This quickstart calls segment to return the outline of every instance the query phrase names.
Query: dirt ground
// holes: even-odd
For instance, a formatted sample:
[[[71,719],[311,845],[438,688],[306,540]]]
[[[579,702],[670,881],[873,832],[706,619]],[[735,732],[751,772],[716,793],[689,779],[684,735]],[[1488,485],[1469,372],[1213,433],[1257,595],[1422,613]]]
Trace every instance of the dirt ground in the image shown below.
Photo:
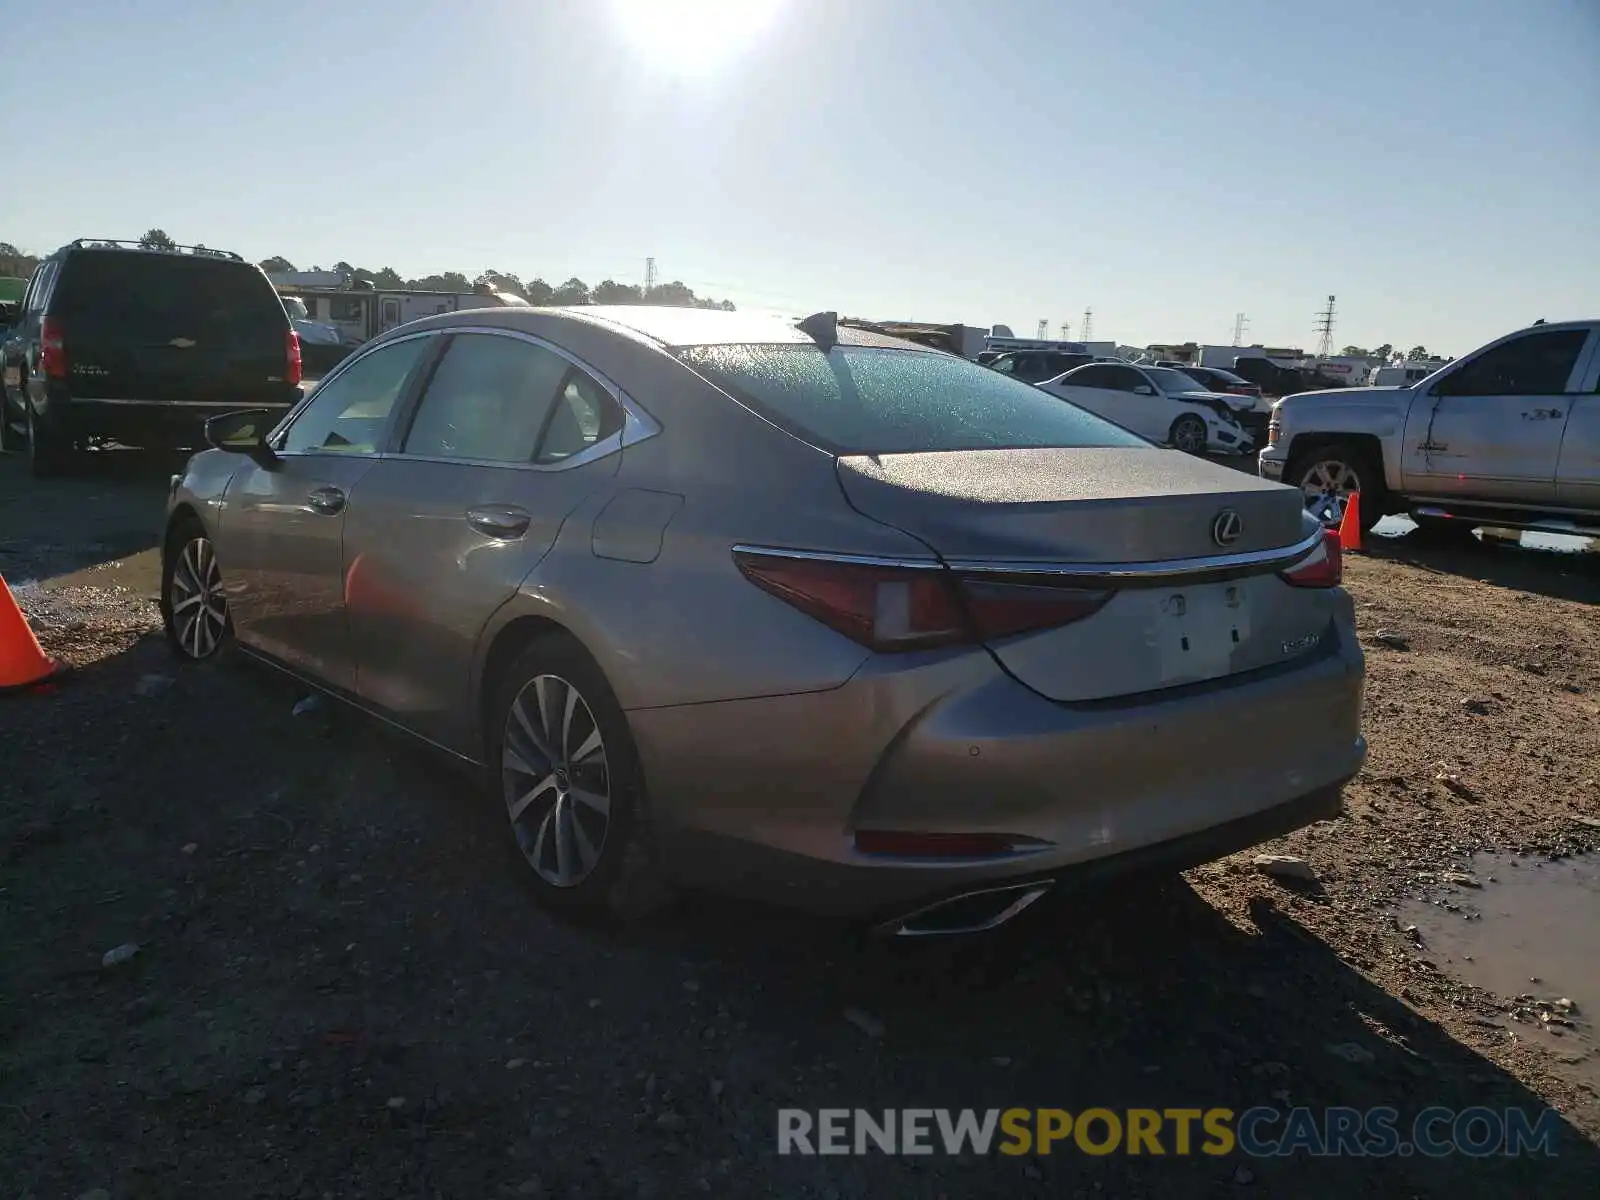
[[[1455,879],[1485,847],[1539,862],[1600,847],[1600,557],[1378,541],[1347,567],[1368,655],[1368,766],[1349,790],[1349,814],[1263,848],[1306,858],[1318,880],[1294,886],[1257,873],[1247,853],[1169,881],[1141,880],[1034,909],[994,937],[955,943],[885,945],[785,913],[692,898],[655,921],[619,934],[560,923],[532,906],[496,804],[422,752],[354,717],[295,717],[293,687],[249,667],[176,669],[156,629],[153,559],[168,466],[130,456],[73,480],[36,484],[15,455],[0,460],[0,570],[23,598],[44,643],[78,669],[54,690],[0,701],[0,1197],[373,1197],[1082,1197],[1591,1196],[1600,1171],[1600,1112],[1591,1011],[1548,1037],[1512,1015],[1532,1003],[1470,987],[1395,915],[1405,900],[1457,902],[1479,881]],[[774,1149],[780,1107],[1234,1107],[1261,1105],[1559,1108],[1558,1158],[1238,1158],[1234,1157],[781,1158]],[[137,943],[132,960],[103,967],[106,950]]]

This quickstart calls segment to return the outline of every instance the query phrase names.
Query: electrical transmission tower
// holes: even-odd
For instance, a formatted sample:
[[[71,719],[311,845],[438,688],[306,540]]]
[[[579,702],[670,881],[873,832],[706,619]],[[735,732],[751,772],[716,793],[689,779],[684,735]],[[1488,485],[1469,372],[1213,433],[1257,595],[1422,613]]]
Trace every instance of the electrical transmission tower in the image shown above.
[[[1092,309],[1086,308],[1083,315],[1080,327],[1080,340],[1086,342],[1090,340],[1092,336],[1093,327],[1092,318],[1093,318]]]
[[[1243,345],[1244,331],[1248,323],[1246,314],[1242,312],[1237,312],[1235,318],[1231,345],[1237,347]]]
[[[655,257],[646,257],[644,291],[647,297],[657,286],[657,270]]]
[[[1059,340],[1064,341],[1070,340],[1070,323],[1066,321],[1062,321],[1059,326]]]
[[[1327,307],[1318,313],[1315,330],[1319,336],[1316,355],[1319,360],[1328,358],[1332,352],[1332,337],[1335,324],[1335,296],[1330,294],[1327,298]]]
[[[1047,318],[1042,318],[1038,320],[1036,330],[1036,337],[1040,340],[1048,340],[1049,322]]]

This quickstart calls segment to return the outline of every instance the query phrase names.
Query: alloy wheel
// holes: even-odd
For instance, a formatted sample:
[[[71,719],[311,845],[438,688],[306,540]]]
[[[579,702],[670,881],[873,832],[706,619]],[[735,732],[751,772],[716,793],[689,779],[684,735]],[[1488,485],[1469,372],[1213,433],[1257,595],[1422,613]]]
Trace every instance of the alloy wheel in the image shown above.
[[[198,660],[208,657],[219,647],[227,627],[227,612],[220,571],[210,539],[197,535],[187,541],[173,567],[168,595],[168,605],[175,642],[187,657]]]
[[[525,684],[511,704],[504,731],[501,768],[505,803],[522,856],[542,880],[558,889],[578,886],[593,872],[603,852],[610,821],[610,781],[604,740],[589,705],[574,685],[557,676],[542,673]]]
[[[1206,443],[1206,434],[1204,426],[1195,418],[1181,418],[1176,424],[1172,432],[1173,445],[1178,450],[1192,454],[1203,453]]]
[[[1360,490],[1360,477],[1349,464],[1340,460],[1322,460],[1311,464],[1302,477],[1300,484],[1306,510],[1326,527],[1337,527],[1342,521],[1346,503],[1352,493]]]

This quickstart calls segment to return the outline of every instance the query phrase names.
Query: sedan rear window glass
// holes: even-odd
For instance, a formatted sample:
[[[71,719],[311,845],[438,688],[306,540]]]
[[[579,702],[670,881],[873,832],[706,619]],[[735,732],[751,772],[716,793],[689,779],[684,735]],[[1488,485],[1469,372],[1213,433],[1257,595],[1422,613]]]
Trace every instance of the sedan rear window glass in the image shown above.
[[[1060,398],[972,362],[946,354],[870,347],[838,346],[827,352],[812,346],[776,345],[693,346],[678,352],[683,363],[744,404],[808,442],[836,454],[904,453],[1005,448],[1148,446],[1148,442]]]

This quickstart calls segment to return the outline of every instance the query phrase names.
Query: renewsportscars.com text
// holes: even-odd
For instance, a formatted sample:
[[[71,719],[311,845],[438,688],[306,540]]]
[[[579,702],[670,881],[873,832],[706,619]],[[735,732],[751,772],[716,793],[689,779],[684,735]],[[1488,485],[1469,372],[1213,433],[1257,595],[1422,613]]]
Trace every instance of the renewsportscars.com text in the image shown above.
[[[1153,1156],[1225,1155],[1338,1157],[1555,1156],[1559,1117],[1552,1109],[1531,1116],[1522,1109],[1429,1107],[1405,1121],[1396,1108],[1230,1108],[1018,1109],[779,1110],[777,1127],[780,1155],[1029,1155],[1076,1153],[1094,1156],[1117,1154]]]

